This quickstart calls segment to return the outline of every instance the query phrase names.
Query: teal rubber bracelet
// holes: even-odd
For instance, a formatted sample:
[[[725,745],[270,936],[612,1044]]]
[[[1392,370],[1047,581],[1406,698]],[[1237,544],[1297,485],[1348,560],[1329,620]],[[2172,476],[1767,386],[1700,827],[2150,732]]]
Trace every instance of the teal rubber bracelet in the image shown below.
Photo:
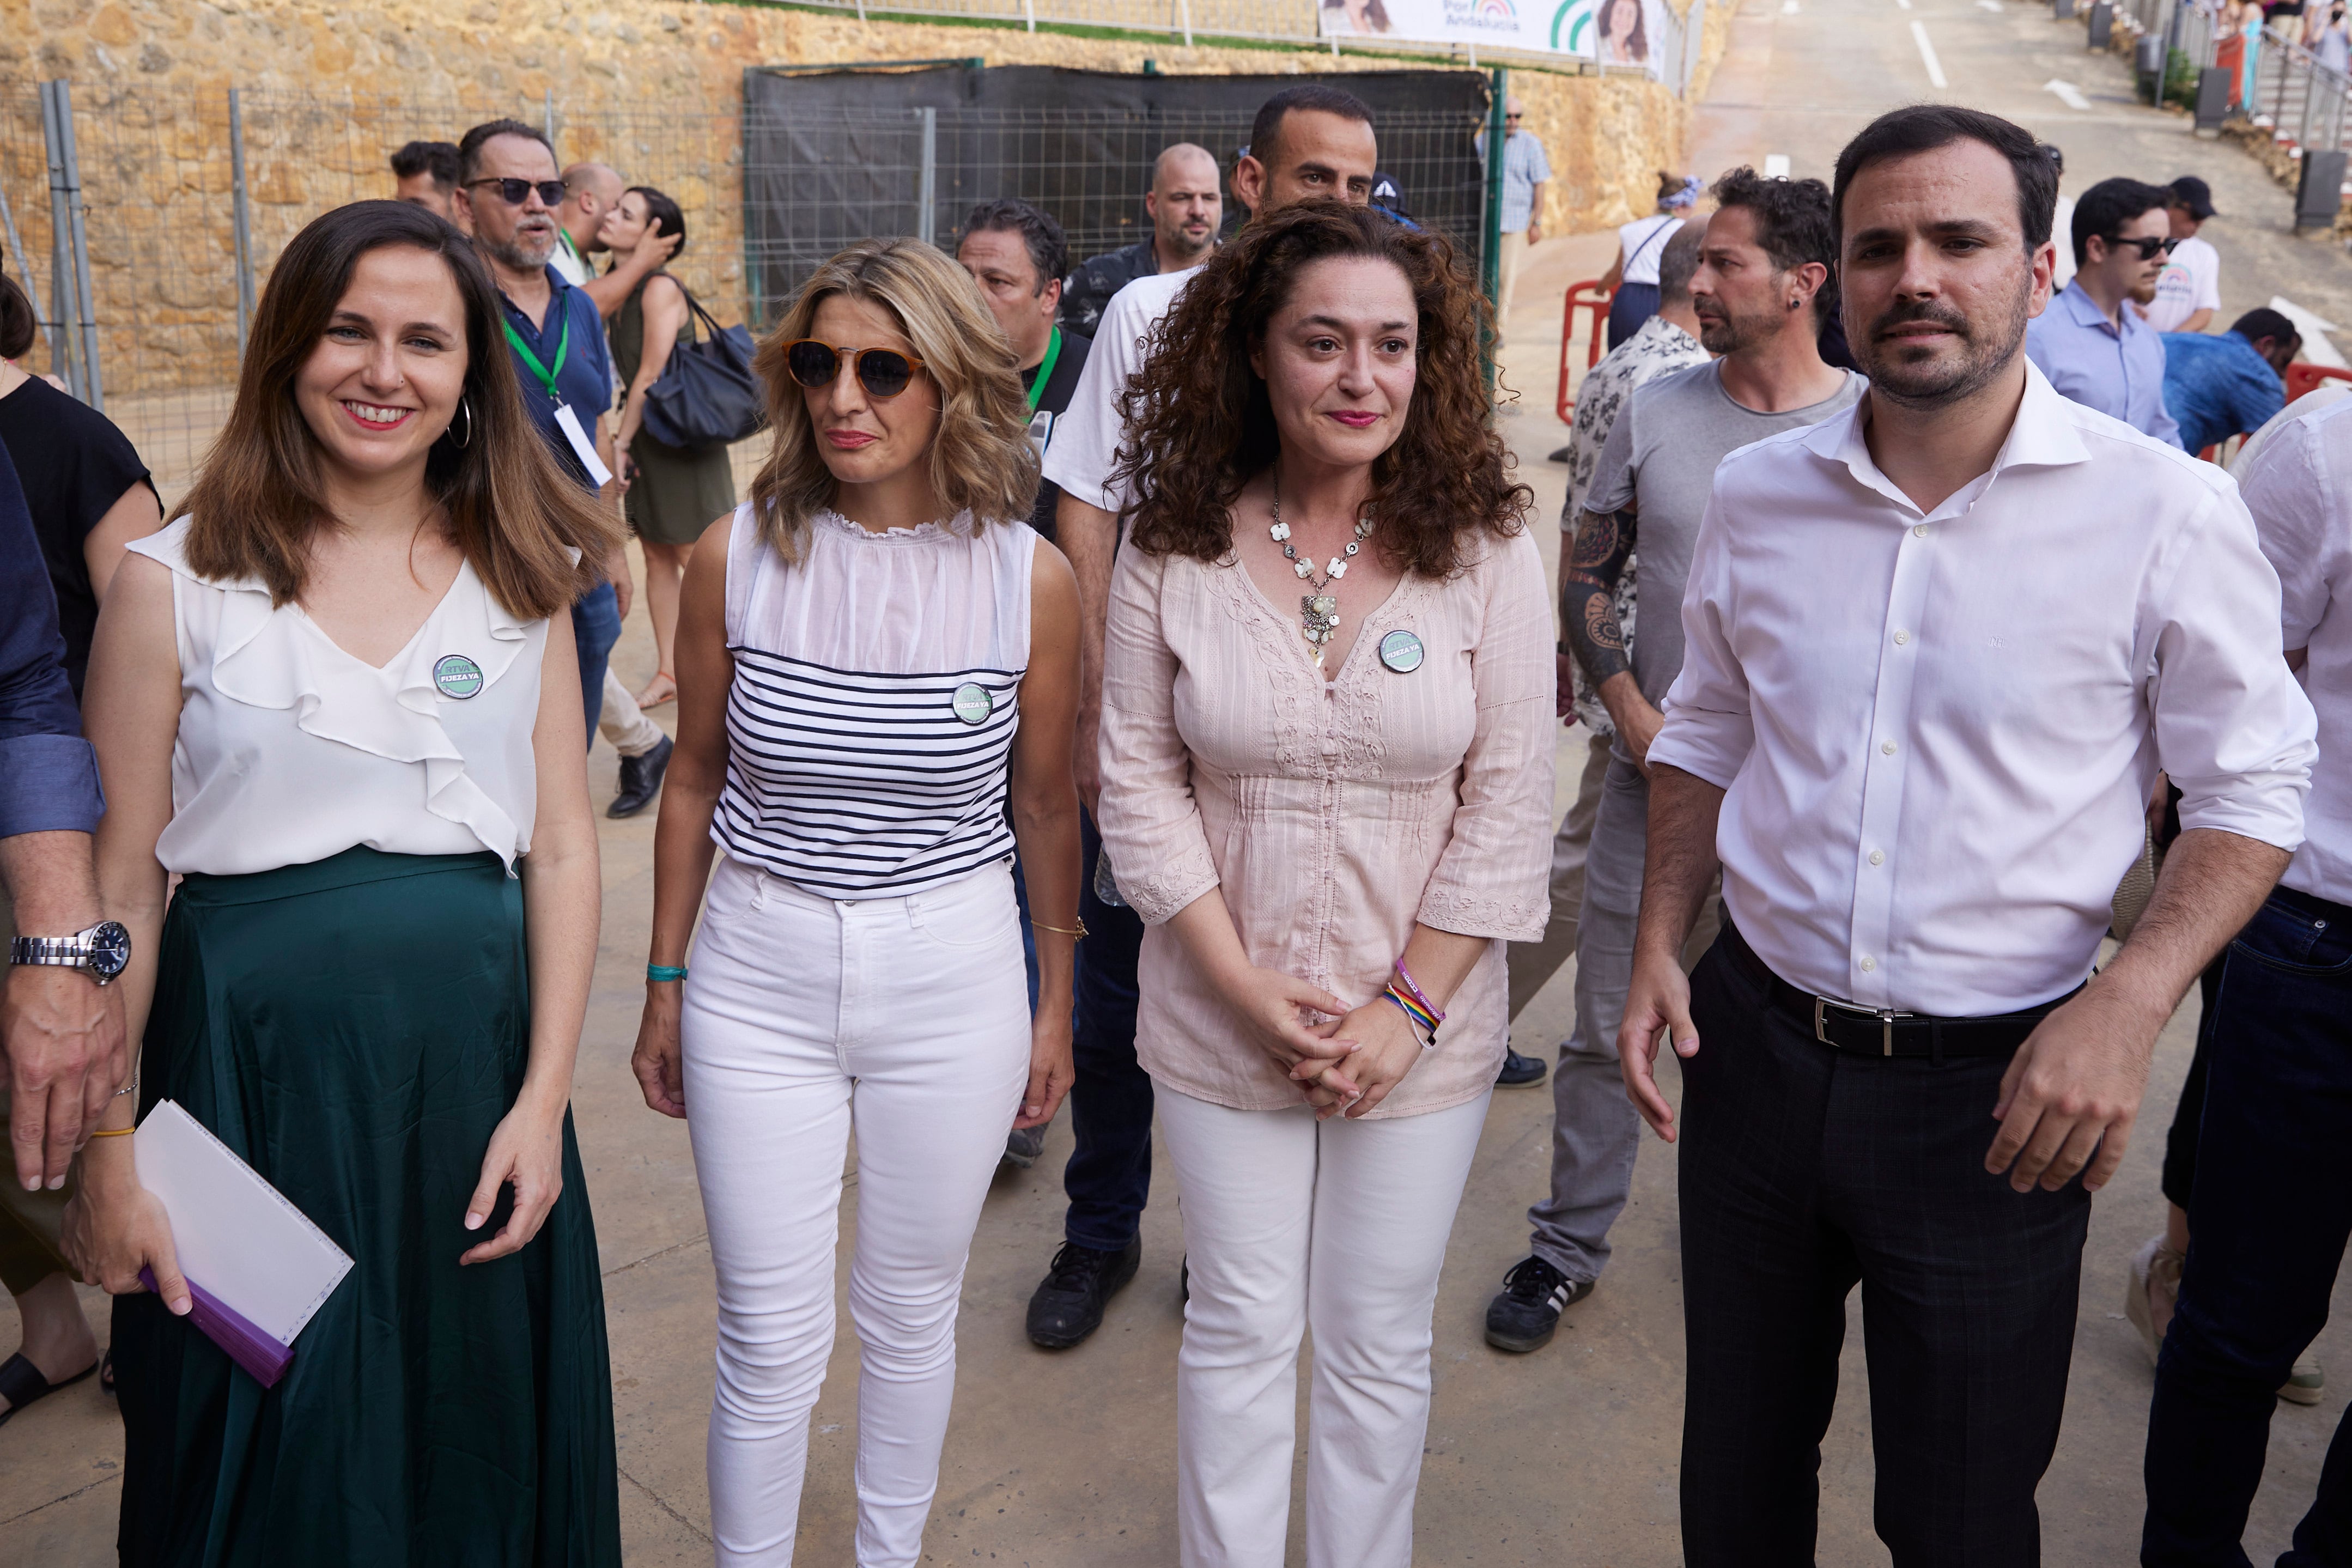
[[[685,980],[688,972],[684,966],[668,966],[649,963],[646,967],[646,976],[649,981],[656,983],[677,982]]]

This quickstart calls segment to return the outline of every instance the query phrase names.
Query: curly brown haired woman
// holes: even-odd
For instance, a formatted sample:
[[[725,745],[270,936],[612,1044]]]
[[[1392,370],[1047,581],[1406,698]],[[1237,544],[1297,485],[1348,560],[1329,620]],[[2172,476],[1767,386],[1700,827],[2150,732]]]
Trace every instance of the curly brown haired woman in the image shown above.
[[[1431,1316],[1443,1254],[1507,1035],[1505,942],[1536,938],[1545,926],[1553,752],[1551,628],[1542,563],[1519,521],[1529,494],[1511,481],[1478,370],[1480,305],[1445,242],[1366,210],[1315,202],[1261,219],[1212,259],[1183,293],[1129,395],[1139,510],[1114,580],[1106,652],[1101,826],[1120,889],[1146,921],[1138,1040],[1182,1191],[1192,1281],[1179,1382],[1181,1556],[1203,1566],[1280,1562],[1288,1506],[1297,1352],[1303,1327],[1317,1336],[1306,1510],[1308,1564],[1401,1568],[1412,1560],[1412,1513],[1427,1414]]]

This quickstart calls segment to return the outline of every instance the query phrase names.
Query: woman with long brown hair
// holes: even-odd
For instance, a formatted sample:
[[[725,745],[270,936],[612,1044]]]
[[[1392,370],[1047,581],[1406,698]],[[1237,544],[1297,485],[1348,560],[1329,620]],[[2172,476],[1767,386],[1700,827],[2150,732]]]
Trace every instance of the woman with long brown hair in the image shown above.
[[[1279,1563],[1286,1540],[1299,1335],[1316,1336],[1307,1464],[1307,1562],[1314,1568],[1406,1568],[1430,1386],[1430,1322],[1444,1251],[1508,1034],[1505,942],[1535,940],[1545,928],[1554,738],[1551,616],[1541,561],[1522,523],[1529,492],[1511,480],[1478,366],[1483,306],[1444,240],[1367,210],[1316,201],[1256,220],[1201,269],[1166,320],[1126,397],[1136,515],[1113,582],[1103,687],[1101,829],[1121,890],[1146,921],[1137,1039],[1181,1192],[1191,1281],[1177,1394],[1180,1556],[1190,1566]]]
[[[1079,603],[1071,568],[1026,522],[1038,479],[1015,356],[961,267],[927,242],[862,241],[817,268],[756,356],[775,438],[746,505],[709,529],[687,564],[678,628],[679,729],[657,828],[648,989],[634,1064],[649,1107],[688,1120],[719,1289],[718,1374],[708,1437],[712,1534],[721,1567],[792,1562],[813,1410],[832,1350],[838,1212],[853,1131],[858,1186],[848,1296],[860,1342],[856,1560],[861,1568],[907,1568],[919,1560],[953,1394],[957,1303],[979,1212],[1010,1130],[1048,1125],[1073,1077],[1071,1014],[1080,868],[1073,758]],[[1041,994],[1033,1019],[1009,860],[1017,843],[1034,918]]]
[[[126,1010],[142,1064],[84,1152],[66,1240],[79,1272],[116,1294],[113,1341],[127,1438],[120,1542],[125,1564],[484,1563],[613,1568],[620,1560],[609,1377],[596,1248],[567,1104],[596,941],[600,889],[569,607],[606,557],[610,527],[554,466],[521,405],[489,276],[458,231],[415,206],[379,200],[325,214],[286,247],[260,304],[229,421],[194,489],[163,532],[132,543],[101,610],[84,710],[110,805],[96,845],[104,902],[132,934]],[[132,1114],[174,1100],[355,1260],[302,1331],[284,1378],[266,1390],[194,1328],[162,1202],[139,1184]]]

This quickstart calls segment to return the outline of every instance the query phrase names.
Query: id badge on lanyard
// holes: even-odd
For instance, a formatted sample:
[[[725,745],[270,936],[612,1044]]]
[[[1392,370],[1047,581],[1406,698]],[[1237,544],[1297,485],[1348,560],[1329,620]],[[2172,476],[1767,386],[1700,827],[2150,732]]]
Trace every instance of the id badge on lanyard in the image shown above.
[[[562,312],[562,322],[552,369],[542,363],[509,321],[503,326],[509,344],[554,405],[553,418],[593,485],[600,489],[612,480],[612,473],[600,459],[593,437],[583,426],[576,413],[562,399],[557,382],[567,356],[571,316],[567,306]]]

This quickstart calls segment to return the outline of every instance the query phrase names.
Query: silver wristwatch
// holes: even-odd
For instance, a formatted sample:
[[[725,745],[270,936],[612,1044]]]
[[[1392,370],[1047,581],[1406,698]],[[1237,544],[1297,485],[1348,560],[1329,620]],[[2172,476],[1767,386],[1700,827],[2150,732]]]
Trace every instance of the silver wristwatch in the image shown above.
[[[73,967],[86,970],[101,987],[119,976],[128,965],[132,941],[126,928],[118,921],[105,921],[68,937],[16,936],[11,944],[10,958],[11,964]]]

